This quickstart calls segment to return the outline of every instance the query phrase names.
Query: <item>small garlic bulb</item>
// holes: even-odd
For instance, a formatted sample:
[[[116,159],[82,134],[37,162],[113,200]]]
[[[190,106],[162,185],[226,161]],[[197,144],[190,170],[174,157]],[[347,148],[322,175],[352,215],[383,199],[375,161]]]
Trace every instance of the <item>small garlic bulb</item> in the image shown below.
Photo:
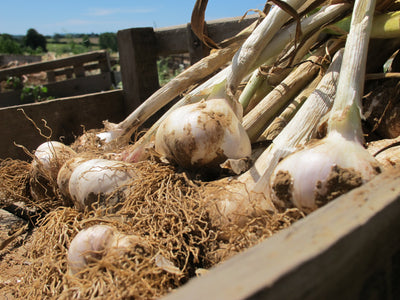
[[[100,259],[107,253],[112,253],[120,256],[128,252],[138,245],[142,246],[145,250],[149,246],[143,239],[138,236],[121,233],[114,229],[114,228],[107,225],[94,225],[79,232],[72,241],[69,247],[67,257],[68,265],[70,274],[75,274],[84,269],[87,265]]]
[[[156,134],[155,141],[155,147],[156,151],[170,160],[185,168],[194,169],[205,167],[216,168],[227,159],[237,159],[249,157],[251,154],[251,144],[248,136],[237,115],[225,99],[218,98],[199,102],[181,107],[172,112],[161,124]]]
[[[32,198],[36,201],[49,197],[53,198],[55,195],[54,189],[59,170],[67,160],[76,155],[76,152],[62,143],[55,141],[50,141],[42,144],[35,150],[33,159],[31,163],[30,176],[30,191]]]
[[[54,141],[50,141],[41,144],[34,152],[34,157],[32,163],[32,169],[36,169],[38,173],[48,176],[53,179],[56,179],[59,170],[66,160],[70,159],[73,156],[77,153],[69,147],[60,142]]]
[[[103,205],[112,206],[123,199],[122,189],[131,179],[135,177],[135,172],[132,164],[119,161],[115,161],[103,159],[90,159],[73,165],[71,169],[66,168],[65,172],[60,172],[58,179],[59,186],[63,193],[70,196],[77,209],[82,210],[89,208],[94,203],[99,201]],[[68,183],[68,191],[65,190]]]
[[[82,163],[87,160],[90,160],[87,158],[82,157],[78,156],[76,156],[66,161],[60,169],[57,176],[57,185],[60,192],[62,196],[68,199],[72,199],[71,195],[69,193],[69,181],[72,173],[75,169],[78,166]]]
[[[104,225],[95,225],[79,232],[72,241],[69,248],[68,253],[68,264],[70,273],[74,274],[80,271],[88,264],[92,261],[98,260],[103,256],[106,249],[109,248],[113,241],[114,237],[114,231],[111,227]]]

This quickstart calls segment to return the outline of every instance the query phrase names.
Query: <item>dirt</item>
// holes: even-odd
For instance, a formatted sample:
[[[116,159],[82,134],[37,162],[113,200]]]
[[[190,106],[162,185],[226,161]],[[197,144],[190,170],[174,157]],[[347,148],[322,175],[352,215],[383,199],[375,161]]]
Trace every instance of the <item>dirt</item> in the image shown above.
[[[292,195],[293,185],[292,178],[289,172],[285,171],[279,171],[276,175],[272,188],[274,191],[276,196],[279,201],[278,204],[283,207],[293,207],[292,199]]]
[[[361,186],[363,182],[361,173],[356,171],[352,168],[342,168],[338,166],[333,166],[329,175],[325,182],[320,181],[316,183],[315,200],[316,206],[320,207],[355,188]],[[293,207],[292,198],[293,183],[291,175],[286,171],[279,171],[277,174],[272,187],[278,200],[279,201],[275,201],[279,206],[287,208],[288,207]]]
[[[356,171],[352,168],[342,168],[338,166],[333,166],[324,186],[321,182],[317,182],[317,190],[315,194],[315,200],[318,207],[320,207],[355,188],[361,186],[363,182],[362,177],[360,172]],[[320,192],[320,189],[323,189],[323,192]]]
[[[1,246],[0,253],[0,294],[2,294],[5,299],[14,299],[13,292],[21,281],[25,269],[27,268],[28,264],[26,260],[27,247],[30,234],[23,229],[27,222],[10,213],[0,208],[0,242]],[[22,233],[18,235],[18,233],[22,228]]]

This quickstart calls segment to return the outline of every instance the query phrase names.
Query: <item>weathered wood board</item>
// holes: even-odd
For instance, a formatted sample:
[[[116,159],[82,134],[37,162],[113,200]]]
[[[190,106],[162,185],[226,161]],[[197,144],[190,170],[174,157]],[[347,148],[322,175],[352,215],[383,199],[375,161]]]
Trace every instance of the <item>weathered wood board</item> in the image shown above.
[[[108,73],[99,74],[86,77],[69,79],[68,80],[53,82],[42,86],[47,87],[47,92],[45,96],[50,96],[56,98],[68,97],[88,94],[91,93],[95,93],[101,91],[107,91],[113,89],[113,84],[112,75],[109,71]],[[11,91],[9,92],[0,93],[0,107],[4,107],[24,104],[24,100],[21,97],[21,91]]]
[[[54,60],[43,62],[37,62],[21,66],[14,67],[0,70],[0,80],[3,80],[7,78],[7,76],[19,76],[25,74],[37,73],[42,71],[55,70],[53,69],[63,68],[67,66],[83,66],[85,63],[93,61],[103,61],[107,60],[107,52],[103,50],[95,51],[73,56]]]

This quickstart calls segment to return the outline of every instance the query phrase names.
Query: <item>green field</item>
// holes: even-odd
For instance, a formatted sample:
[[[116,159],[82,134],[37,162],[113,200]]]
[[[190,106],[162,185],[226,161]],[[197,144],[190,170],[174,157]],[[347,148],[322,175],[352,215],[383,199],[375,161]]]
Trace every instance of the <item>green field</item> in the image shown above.
[[[77,54],[91,51],[100,50],[100,46],[98,45],[92,45],[88,47],[83,45],[80,43],[49,43],[48,41],[47,45],[47,49],[49,52],[53,52],[57,55],[59,55],[69,53]]]
[[[90,42],[88,46],[83,44],[83,39],[79,37],[65,37],[57,40],[51,38],[47,38],[47,49],[49,52],[53,52],[58,56],[64,54],[70,53],[74,54],[78,54],[86,52],[100,50],[101,48],[99,45],[99,37],[90,37],[88,42]]]

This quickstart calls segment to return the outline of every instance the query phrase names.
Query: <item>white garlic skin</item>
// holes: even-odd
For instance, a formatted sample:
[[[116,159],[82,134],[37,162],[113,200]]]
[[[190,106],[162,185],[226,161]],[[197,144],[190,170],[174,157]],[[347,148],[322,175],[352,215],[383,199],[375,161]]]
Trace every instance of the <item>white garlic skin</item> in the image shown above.
[[[138,245],[146,251],[150,250],[150,245],[142,238],[138,236],[122,233],[110,226],[101,224],[99,225],[94,225],[88,228],[81,230],[72,240],[68,250],[67,259],[70,274],[75,274],[85,268],[89,263],[102,258],[104,255],[109,254],[117,256],[121,256],[132,250]]]
[[[112,227],[105,225],[95,225],[79,232],[72,241],[69,248],[67,257],[69,269],[70,274],[74,274],[84,269],[87,264],[96,259],[100,259],[104,254],[107,249],[111,246],[114,240],[114,230]]]
[[[235,113],[225,99],[213,99],[187,105],[179,108],[172,112],[161,124],[156,134],[155,141],[155,147],[156,151],[168,159],[175,162],[182,167],[190,169],[202,167],[215,167],[229,158],[236,159],[250,157],[251,153],[251,144],[248,136]]]
[[[85,161],[90,159],[77,156],[74,157],[66,161],[60,169],[57,176],[57,185],[60,192],[62,196],[63,196],[70,199],[72,198],[70,194],[69,193],[69,181],[72,173],[75,169],[78,166]]]
[[[314,143],[288,156],[279,163],[275,169],[271,177],[270,184],[271,197],[272,201],[281,206],[284,202],[291,201],[294,206],[307,213],[316,209],[321,205],[317,203],[318,198],[317,195],[324,197],[329,193],[337,191],[327,190],[327,180],[332,171],[333,166],[342,169],[354,170],[360,175],[357,180],[363,184],[371,179],[380,172],[379,164],[368,152],[362,145],[357,142],[350,141],[344,138],[338,132],[333,132],[322,140]],[[277,195],[275,188],[278,181],[277,175],[282,172],[289,175],[290,185],[287,190],[288,196],[285,201],[282,196]]]
[[[59,170],[65,161],[76,155],[76,152],[69,147],[64,144],[60,142],[54,141],[50,141],[41,144],[34,152],[34,158],[32,162],[32,169],[37,169],[37,172],[40,174],[51,177],[51,179],[56,179]]]
[[[115,161],[103,159],[92,159],[83,162],[76,166],[75,167],[70,175],[68,186],[68,191],[75,205],[80,211],[90,207],[92,203],[97,201],[101,197],[105,198],[109,196],[117,189],[128,183],[131,179],[136,176],[131,164],[119,161]],[[109,199],[109,205],[113,205],[120,200],[118,195],[115,195],[115,199]],[[68,179],[59,178],[59,182],[67,181]]]

